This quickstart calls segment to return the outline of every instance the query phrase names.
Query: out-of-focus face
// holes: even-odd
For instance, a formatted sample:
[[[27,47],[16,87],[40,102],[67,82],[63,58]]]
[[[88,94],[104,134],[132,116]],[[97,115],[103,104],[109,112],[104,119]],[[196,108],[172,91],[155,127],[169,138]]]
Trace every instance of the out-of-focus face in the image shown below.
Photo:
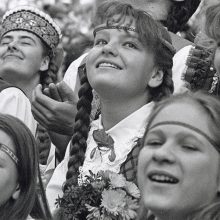
[[[146,104],[146,89],[149,81],[155,69],[154,54],[146,49],[140,41],[136,32],[132,31],[127,31],[115,29],[106,29],[97,31],[94,41],[94,47],[91,49],[87,58],[87,73],[88,79],[92,87],[99,93],[100,97],[128,99],[130,100],[135,99],[140,99],[140,97],[144,97],[143,99]],[[121,25],[126,26],[127,22],[129,24],[130,19],[129,18]],[[132,25],[134,28],[135,24]]]
[[[9,155],[0,149],[0,197],[0,206],[6,202],[11,198],[12,198],[15,193],[17,190],[18,184],[17,179],[18,181],[18,177],[17,168],[15,162],[13,161]],[[15,154],[15,147],[13,142],[10,136],[4,132],[5,131],[0,130],[0,143],[1,143],[5,145]]]
[[[132,5],[137,8],[141,9],[147,12],[152,15],[152,17],[156,20],[165,21],[167,18],[170,8],[172,4],[172,1],[170,0],[121,0],[122,2],[131,4]]]
[[[43,46],[41,40],[34,34],[26,31],[20,30],[11,31],[2,36],[0,43],[0,76],[4,79],[10,82],[13,82],[17,80],[23,80],[27,81],[38,75],[40,70],[44,70],[44,65]]]
[[[209,203],[215,199],[219,188],[219,173],[220,175],[219,164],[220,160],[218,151],[213,146],[205,135],[197,131],[197,129],[212,138],[212,133],[209,126],[209,119],[206,113],[197,104],[190,102],[183,102],[170,104],[160,111],[150,126],[151,127],[144,140],[144,146],[139,154],[138,173],[138,182],[145,207],[151,210],[160,219],[174,219],[183,220],[188,215],[200,207]],[[178,122],[176,125],[173,121]],[[157,124],[162,122],[164,124]],[[168,121],[170,123],[164,123]]]

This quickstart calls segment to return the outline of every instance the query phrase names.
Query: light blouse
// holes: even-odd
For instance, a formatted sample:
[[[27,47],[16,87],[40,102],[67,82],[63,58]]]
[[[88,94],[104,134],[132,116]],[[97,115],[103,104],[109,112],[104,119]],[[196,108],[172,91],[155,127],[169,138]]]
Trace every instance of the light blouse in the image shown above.
[[[95,173],[101,170],[109,170],[119,173],[121,164],[126,160],[127,156],[136,144],[136,140],[142,137],[144,133],[146,125],[147,125],[148,117],[155,103],[152,102],[145,105],[127,117],[122,120],[112,128],[106,131],[114,140],[114,145],[116,157],[112,163],[108,158],[110,151],[100,152],[98,149],[92,158],[90,156],[93,149],[97,147],[97,145],[93,138],[92,134],[94,130],[103,128],[101,122],[101,117],[91,123],[91,127],[88,138],[87,143],[87,148],[85,156],[85,160],[82,169],[83,173],[85,174],[89,171],[87,170],[91,170]],[[64,183],[67,170],[67,166],[69,158],[69,149],[70,145],[68,145],[65,156],[63,160],[56,168],[47,186],[46,191],[48,202],[52,212],[56,208],[54,204],[59,195],[61,198],[63,194],[62,189],[63,182]]]

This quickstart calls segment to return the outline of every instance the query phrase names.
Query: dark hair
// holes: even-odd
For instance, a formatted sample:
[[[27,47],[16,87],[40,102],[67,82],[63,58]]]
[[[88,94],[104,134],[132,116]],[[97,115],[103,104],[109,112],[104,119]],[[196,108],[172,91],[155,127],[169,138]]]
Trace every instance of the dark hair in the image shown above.
[[[184,1],[177,2],[179,1],[172,1],[172,4],[169,12],[166,21],[163,21],[163,23],[168,29],[170,31],[174,33],[176,33],[179,31],[183,31],[187,22],[189,19],[191,17],[198,7],[200,3],[200,0],[184,0]]]
[[[36,145],[35,140],[30,130],[18,119],[12,116],[0,114],[0,129],[7,133],[12,139],[16,148],[16,155],[18,158],[19,162],[17,166],[18,177],[18,181],[20,188],[20,197],[16,200],[9,199],[4,205],[0,207],[0,211],[2,219],[22,219],[22,220],[26,218],[30,212],[33,206],[35,198],[36,185],[37,179],[37,169],[38,163],[37,158]]]
[[[2,130],[6,133],[11,137],[15,147],[16,155],[19,161],[17,166],[19,189],[20,187],[20,192],[19,196],[17,200],[10,199],[4,204],[0,208],[0,219],[21,220],[25,220],[31,212],[37,198],[37,180],[39,173],[37,146],[36,145],[35,139],[28,127],[20,120],[13,116],[5,114],[0,114],[0,130]],[[42,218],[46,220],[51,218]],[[38,179],[41,181],[41,178]]]
[[[164,71],[164,79],[162,85],[156,90],[152,91],[152,99],[160,99],[171,94],[173,90],[172,74],[171,74],[173,51],[169,46],[171,45],[171,41],[168,32],[158,23],[143,11],[134,9],[131,5],[126,4],[122,4],[118,2],[105,2],[98,7],[95,18],[95,25],[102,24],[103,22],[110,21],[113,15],[121,15],[119,20],[114,22],[123,23],[124,18],[128,16],[136,21],[136,27],[140,37],[141,42],[150,50],[154,51],[156,64]],[[74,134],[72,138],[70,152],[70,157],[68,165],[68,170],[66,176],[67,181],[66,182],[63,189],[64,191],[72,181],[77,181],[79,167],[83,164],[85,153],[87,146],[87,140],[89,129],[92,97],[92,89],[87,78],[85,64],[79,68],[79,74],[81,83],[81,87],[79,91],[79,101],[77,104],[78,111],[76,115],[75,121]],[[168,47],[164,42],[170,42]]]
[[[190,93],[177,94],[156,103],[149,117],[149,119],[142,143],[143,148],[144,140],[154,120],[161,111],[166,107],[175,103],[194,103],[200,107],[206,113],[209,118],[209,123],[208,125],[212,133],[212,137],[217,145],[219,151],[220,153],[220,137],[219,133],[220,125],[220,101],[218,97],[213,95],[210,95],[201,91],[198,91],[194,93],[188,92]],[[217,199],[213,202],[200,209],[187,218],[187,220],[192,220],[209,219],[216,220],[220,218],[220,198],[217,194]],[[141,202],[139,215],[139,219],[144,219],[146,215],[147,211],[143,204]]]
[[[50,60],[49,63],[48,70],[42,71],[40,71],[40,85],[41,83],[43,88],[48,87],[49,84],[52,83],[56,83],[58,79],[57,78],[58,71],[61,65],[60,56],[63,56],[63,53],[62,48],[56,48],[54,51],[48,46],[40,39],[42,44],[43,50],[43,56],[48,56]]]

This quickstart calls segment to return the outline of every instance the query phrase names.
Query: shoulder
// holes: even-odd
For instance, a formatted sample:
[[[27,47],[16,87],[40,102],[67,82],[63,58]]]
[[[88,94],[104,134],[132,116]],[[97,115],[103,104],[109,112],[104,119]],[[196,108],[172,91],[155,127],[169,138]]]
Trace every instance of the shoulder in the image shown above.
[[[28,102],[29,102],[29,100],[25,94],[22,90],[16,87],[11,87],[13,86],[9,87],[8,87],[4,89],[0,92],[1,97],[3,98],[7,98],[24,100]]]
[[[33,117],[31,110],[31,104],[29,100],[25,94],[19,89],[15,87],[10,87],[5,89],[0,92],[0,112],[3,113],[12,115],[18,118],[26,124],[32,132],[34,136],[35,135],[37,124],[37,123]]]

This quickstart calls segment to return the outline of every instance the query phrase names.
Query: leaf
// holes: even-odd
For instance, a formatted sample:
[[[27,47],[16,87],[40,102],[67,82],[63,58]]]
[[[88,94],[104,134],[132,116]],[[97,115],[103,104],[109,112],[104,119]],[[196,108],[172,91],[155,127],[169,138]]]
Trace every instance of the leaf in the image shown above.
[[[102,130],[94,130],[93,133],[93,137],[97,144],[103,146],[107,147],[112,148],[113,144],[114,146],[114,141],[112,137],[105,132],[104,129],[100,129]]]

